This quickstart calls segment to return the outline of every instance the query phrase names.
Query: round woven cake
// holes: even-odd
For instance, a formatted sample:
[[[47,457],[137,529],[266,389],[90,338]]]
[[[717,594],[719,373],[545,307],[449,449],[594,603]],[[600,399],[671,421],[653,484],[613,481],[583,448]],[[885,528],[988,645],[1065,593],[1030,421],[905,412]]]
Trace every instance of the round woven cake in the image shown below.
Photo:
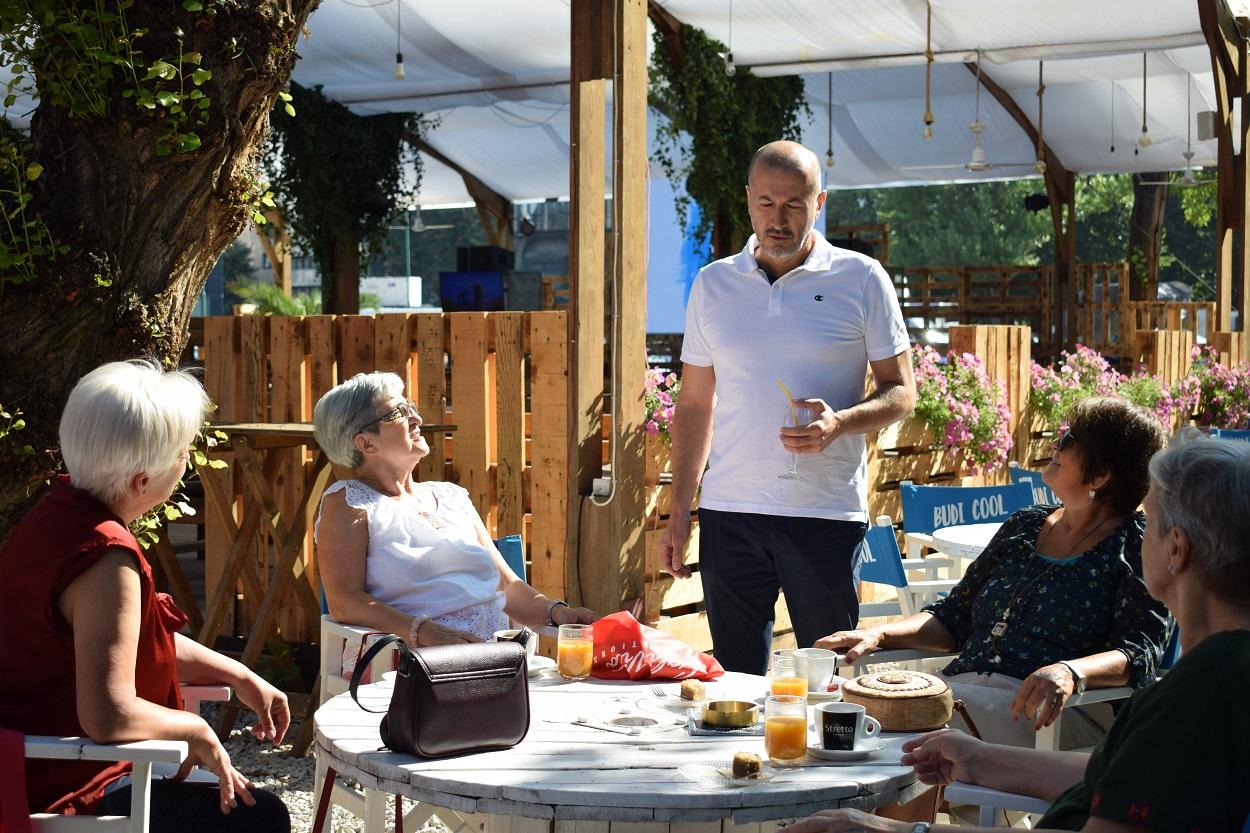
[[[948,683],[932,675],[900,670],[891,670],[858,676],[842,685],[843,701],[863,705],[868,715],[875,717],[886,731],[923,731],[939,728],[947,724],[952,716],[953,699]]]

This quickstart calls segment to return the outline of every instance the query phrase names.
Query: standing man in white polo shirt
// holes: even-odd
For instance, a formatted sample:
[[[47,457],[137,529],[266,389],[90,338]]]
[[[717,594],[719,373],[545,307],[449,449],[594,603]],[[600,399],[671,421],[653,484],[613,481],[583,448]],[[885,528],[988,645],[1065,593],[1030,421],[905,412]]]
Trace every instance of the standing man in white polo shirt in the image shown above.
[[[673,447],[673,509],[661,545],[662,566],[678,579],[691,576],[682,556],[690,532],[689,511],[701,479],[699,563],[715,654],[725,669],[760,674],[767,671],[776,598],[783,589],[799,646],[808,646],[825,634],[857,625],[859,606],[854,584],[854,564],[867,527],[865,434],[908,416],[915,404],[915,389],[907,333],[891,281],[876,260],[831,246],[812,226],[825,200],[817,157],[801,144],[780,141],[759,149],[748,170],[747,201],[754,234],[740,253],[702,268],[689,295]],[[778,379],[793,393],[801,424],[793,427]],[[782,479],[791,468],[791,454],[796,454],[798,479]],[[865,397],[864,380],[870,366],[875,383]]]

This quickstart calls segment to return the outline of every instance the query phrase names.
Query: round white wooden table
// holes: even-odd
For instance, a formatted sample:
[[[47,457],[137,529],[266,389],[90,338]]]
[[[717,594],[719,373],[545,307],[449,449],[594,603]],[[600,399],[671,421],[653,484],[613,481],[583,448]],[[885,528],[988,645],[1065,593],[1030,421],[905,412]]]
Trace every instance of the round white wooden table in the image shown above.
[[[836,807],[869,808],[909,800],[925,790],[909,767],[898,765],[905,734],[885,734],[885,747],[862,762],[837,764],[811,760],[792,768],[764,768],[772,777],[743,787],[728,787],[715,776],[715,768],[729,769],[735,751],[757,752],[767,761],[762,736],[688,735],[682,713],[668,710],[647,684],[592,680],[571,683],[531,681],[531,726],[526,740],[512,749],[439,760],[420,759],[382,749],[378,729],[380,715],[364,712],[345,693],[329,699],[315,714],[316,753],[340,775],[358,780],[363,786],[451,810],[479,833],[730,833],[769,833],[777,822]],[[707,687],[711,699],[755,699],[767,691],[766,678],[728,673]],[[608,722],[630,716],[656,719],[656,724],[631,737],[573,723],[578,716]],[[371,708],[384,708],[390,697],[389,681],[360,688],[361,701]],[[663,683],[664,690],[677,693],[678,683]],[[442,817],[456,831],[455,821]]]
[[[934,548],[941,553],[967,560],[975,560],[983,551],[1001,526],[1001,522],[949,526],[934,530],[931,534]]]

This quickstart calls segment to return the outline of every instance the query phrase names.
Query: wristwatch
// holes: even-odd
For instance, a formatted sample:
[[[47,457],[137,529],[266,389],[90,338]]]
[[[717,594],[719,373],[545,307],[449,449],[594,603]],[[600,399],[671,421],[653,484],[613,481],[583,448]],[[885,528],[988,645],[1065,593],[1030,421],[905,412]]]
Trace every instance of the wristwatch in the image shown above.
[[[911,833],[929,833],[931,826],[931,824],[927,822],[916,822],[911,829]]]
[[[547,624],[550,626],[557,626],[552,617],[554,610],[557,606],[569,607],[568,603],[562,600],[554,599],[547,604],[546,611]]]
[[[1087,677],[1077,667],[1068,661],[1060,660],[1059,664],[1063,665],[1072,674],[1074,682],[1074,695],[1082,694],[1086,690],[1087,684]]]

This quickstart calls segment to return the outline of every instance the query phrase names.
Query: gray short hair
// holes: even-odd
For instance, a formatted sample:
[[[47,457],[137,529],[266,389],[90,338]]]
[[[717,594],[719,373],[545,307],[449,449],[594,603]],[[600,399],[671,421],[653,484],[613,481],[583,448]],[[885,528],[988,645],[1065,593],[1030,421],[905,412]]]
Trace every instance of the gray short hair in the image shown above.
[[[332,462],[338,465],[355,469],[364,461],[354,443],[354,438],[360,431],[360,423],[367,422],[372,408],[392,397],[403,395],[404,383],[398,375],[388,372],[359,373],[336,386],[322,396],[315,406],[313,414],[314,432],[318,444]]]
[[[1179,527],[1188,536],[1193,564],[1211,593],[1228,601],[1243,604],[1250,600],[1250,558],[1245,545],[1250,538],[1250,442],[1209,438],[1191,426],[1179,431],[1166,448],[1157,453],[1150,461],[1149,470],[1156,493],[1155,509],[1159,517],[1150,521],[1159,523],[1163,532]]]
[[[190,447],[210,408],[210,401],[199,381],[188,371],[164,371],[156,361],[144,359],[107,363],[81,378],[70,394],[60,420],[59,438],[62,457],[73,484],[109,505],[124,495],[131,478],[140,473],[155,474],[168,471],[176,462],[179,454]]]

